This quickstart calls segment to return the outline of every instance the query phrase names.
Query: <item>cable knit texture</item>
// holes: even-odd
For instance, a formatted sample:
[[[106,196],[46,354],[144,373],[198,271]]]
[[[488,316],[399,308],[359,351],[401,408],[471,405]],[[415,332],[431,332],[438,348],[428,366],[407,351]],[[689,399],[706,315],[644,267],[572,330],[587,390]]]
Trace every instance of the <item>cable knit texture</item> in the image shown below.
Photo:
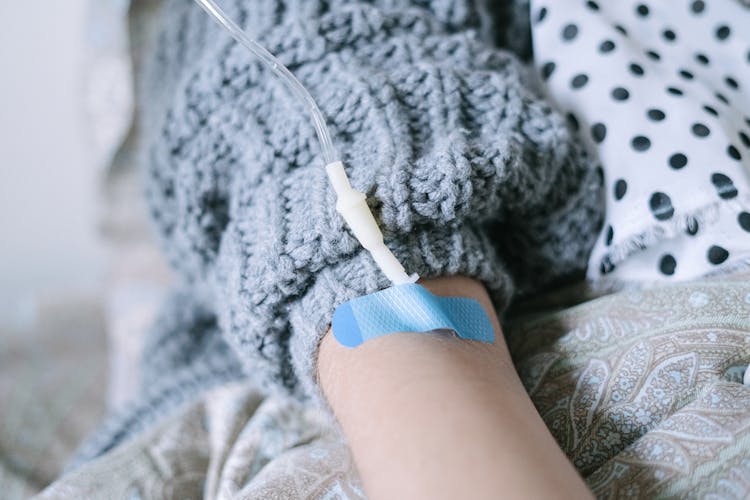
[[[516,290],[527,293],[582,273],[601,220],[601,178],[560,117],[535,91],[535,81],[510,48],[523,52],[529,47],[528,39],[508,41],[509,34],[529,34],[528,26],[511,24],[527,2],[495,2],[506,7],[489,9],[479,0],[226,0],[221,3],[229,15],[290,68],[318,101],[355,188],[366,193],[384,232],[386,243],[409,270],[425,277],[460,274],[476,277],[487,286],[501,314]],[[147,144],[148,199],[166,253],[185,283],[184,289],[201,296],[201,312],[180,331],[156,324],[155,337],[171,330],[189,355],[176,354],[168,342],[154,342],[144,355],[145,366],[162,368],[144,371],[144,385],[161,386],[150,379],[167,378],[227,350],[242,365],[244,373],[270,392],[281,390],[303,397],[319,397],[314,380],[317,346],[338,303],[388,286],[367,253],[361,249],[335,210],[335,195],[329,186],[308,114],[272,74],[224,33],[192,1],[170,0],[163,9],[163,28],[139,92],[141,134]],[[189,321],[193,300],[170,301],[164,312]],[[118,442],[104,439],[81,455],[91,457]],[[506,40],[507,49],[497,47],[497,40]]]

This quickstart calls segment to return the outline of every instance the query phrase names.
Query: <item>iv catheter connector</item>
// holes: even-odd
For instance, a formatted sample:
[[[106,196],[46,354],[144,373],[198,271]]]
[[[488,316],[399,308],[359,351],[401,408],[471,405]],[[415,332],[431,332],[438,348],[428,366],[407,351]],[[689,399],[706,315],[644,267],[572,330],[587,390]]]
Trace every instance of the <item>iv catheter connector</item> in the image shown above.
[[[337,195],[336,209],[344,219],[358,241],[371,255],[378,266],[394,285],[417,282],[419,276],[415,274],[410,276],[406,274],[405,269],[384,243],[383,236],[367,203],[366,202],[366,195],[352,188],[341,161],[336,161],[325,166],[330,181]]]
[[[277,76],[300,102],[306,106],[310,114],[321,148],[322,157],[327,164],[326,169],[330,180],[337,194],[337,210],[344,218],[358,240],[370,253],[378,266],[395,285],[416,282],[418,278],[416,274],[408,276],[403,267],[384,243],[382,234],[366,202],[365,195],[353,189],[343,168],[343,164],[339,161],[323,116],[311,95],[293,74],[273,55],[251,38],[234,22],[226,14],[213,0],[195,0],[206,12],[228,31],[235,40],[251,52]]]

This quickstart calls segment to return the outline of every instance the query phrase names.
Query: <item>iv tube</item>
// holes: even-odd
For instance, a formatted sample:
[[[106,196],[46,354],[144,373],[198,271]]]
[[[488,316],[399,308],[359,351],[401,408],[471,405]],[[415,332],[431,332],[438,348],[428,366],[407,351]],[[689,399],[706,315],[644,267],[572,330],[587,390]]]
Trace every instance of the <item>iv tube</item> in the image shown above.
[[[233,38],[257,57],[280,78],[296,98],[307,105],[319,141],[327,175],[337,195],[336,209],[344,219],[358,241],[370,254],[379,268],[394,285],[417,282],[418,274],[407,275],[405,269],[385,244],[382,233],[366,201],[366,196],[352,187],[346,174],[343,164],[338,158],[323,116],[313,98],[295,76],[271,53],[251,38],[218,7],[214,0],[195,0],[207,13],[229,31]]]
[[[331,140],[329,132],[321,112],[313,98],[295,76],[271,53],[252,39],[235,23],[223,11],[213,0],[195,0],[207,13],[228,30],[234,39],[249,50],[277,75],[292,93],[296,97],[302,102],[306,104],[310,113],[317,136],[319,140],[324,163],[328,165],[338,160],[337,154]]]

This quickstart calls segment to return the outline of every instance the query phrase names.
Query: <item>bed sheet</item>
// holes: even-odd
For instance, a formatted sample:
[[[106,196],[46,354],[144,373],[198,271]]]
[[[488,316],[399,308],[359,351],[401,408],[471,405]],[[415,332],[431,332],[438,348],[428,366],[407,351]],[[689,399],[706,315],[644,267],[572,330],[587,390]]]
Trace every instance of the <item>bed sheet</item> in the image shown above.
[[[506,325],[506,335],[522,380],[553,435],[599,498],[747,498],[750,494],[750,388],[741,382],[750,357],[750,273],[744,273],[641,291],[624,291],[556,310],[525,315]],[[320,411],[281,397],[264,398],[248,384],[237,384],[212,390],[153,429],[55,482],[39,498],[295,498],[361,498],[365,497],[345,441],[334,424]]]

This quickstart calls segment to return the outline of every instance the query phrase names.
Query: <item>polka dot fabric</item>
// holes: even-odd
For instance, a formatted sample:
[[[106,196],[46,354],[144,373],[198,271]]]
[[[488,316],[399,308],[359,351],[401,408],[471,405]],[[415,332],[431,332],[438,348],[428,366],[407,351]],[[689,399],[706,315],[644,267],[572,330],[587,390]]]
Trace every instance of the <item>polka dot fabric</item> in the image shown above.
[[[750,9],[738,1],[661,0],[588,3],[580,0],[532,1],[532,29],[536,65],[547,94],[602,162],[607,190],[607,214],[603,230],[589,260],[588,279],[640,284],[665,280],[684,280],[706,275],[750,259]]]

